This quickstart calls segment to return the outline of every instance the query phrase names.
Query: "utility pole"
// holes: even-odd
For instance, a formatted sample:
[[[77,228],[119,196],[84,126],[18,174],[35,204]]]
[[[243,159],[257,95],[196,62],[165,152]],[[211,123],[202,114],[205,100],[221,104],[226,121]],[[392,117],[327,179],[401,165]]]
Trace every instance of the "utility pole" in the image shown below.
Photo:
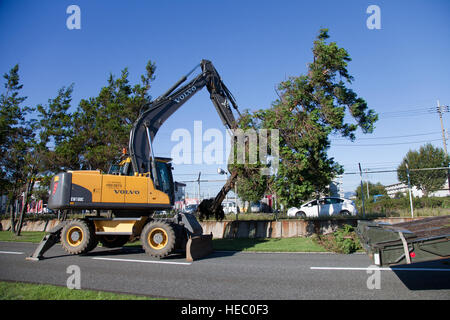
[[[369,186],[369,182],[368,169],[365,170],[366,174],[367,190],[367,198],[370,203],[370,197]]]
[[[409,195],[410,199],[411,215],[412,219],[414,217],[413,204],[412,199],[411,186],[410,181],[409,166],[407,160],[405,163],[406,167],[408,182]]]
[[[444,129],[442,113],[444,112],[448,112],[448,106],[440,106],[440,103],[438,99],[437,104],[437,111],[439,115],[440,119],[442,133],[444,149],[444,150],[447,155],[447,150],[445,133],[445,129]],[[443,109],[446,108],[447,110]]]
[[[201,172],[199,172],[198,181],[197,179],[198,183],[198,199],[199,203],[201,202],[200,199],[200,180]]]
[[[437,104],[437,111],[439,115],[440,119],[442,133],[444,150],[445,154],[448,155],[447,151],[446,140],[445,129],[444,129],[442,113],[445,112],[449,112],[449,106],[442,106],[441,107],[440,102],[438,99]],[[447,176],[449,192],[450,192],[450,170],[447,170]],[[449,165],[448,163],[447,166]]]
[[[362,172],[360,163],[358,163],[359,167],[360,174],[361,180],[361,193],[362,205],[363,213],[363,217],[365,217],[365,210],[364,197],[364,193],[363,189],[364,191],[363,181]]]

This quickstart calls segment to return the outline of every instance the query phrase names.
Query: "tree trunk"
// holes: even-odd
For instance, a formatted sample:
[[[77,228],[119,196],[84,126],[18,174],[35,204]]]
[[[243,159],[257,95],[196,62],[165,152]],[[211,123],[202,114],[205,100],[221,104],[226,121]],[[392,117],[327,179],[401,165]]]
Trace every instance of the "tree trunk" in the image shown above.
[[[16,231],[16,235],[19,236],[20,236],[21,231],[23,224],[23,220],[24,214],[28,204],[28,200],[31,193],[31,191],[34,185],[34,181],[32,178],[31,180],[27,182],[25,191],[23,199],[23,205],[21,209],[19,220],[19,224],[17,229]]]
[[[9,204],[10,215],[11,223],[11,232],[14,233],[15,233],[15,219],[14,208],[12,199],[10,199]]]

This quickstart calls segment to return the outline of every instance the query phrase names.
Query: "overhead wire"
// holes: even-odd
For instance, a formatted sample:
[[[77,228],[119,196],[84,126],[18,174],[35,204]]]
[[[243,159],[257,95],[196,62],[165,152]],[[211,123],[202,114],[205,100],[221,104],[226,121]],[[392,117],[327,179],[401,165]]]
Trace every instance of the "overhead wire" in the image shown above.
[[[399,145],[409,144],[422,143],[426,143],[431,142],[440,141],[443,139],[432,139],[428,140],[416,141],[400,142],[394,143],[368,144],[333,144],[333,146],[337,146],[354,147],[363,147],[380,146]]]

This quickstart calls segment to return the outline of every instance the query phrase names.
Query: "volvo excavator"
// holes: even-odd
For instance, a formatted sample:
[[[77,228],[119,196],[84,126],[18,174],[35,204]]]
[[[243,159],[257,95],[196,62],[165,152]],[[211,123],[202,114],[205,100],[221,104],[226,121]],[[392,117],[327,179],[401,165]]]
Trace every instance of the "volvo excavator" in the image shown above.
[[[65,251],[71,254],[84,254],[94,249],[99,242],[107,248],[121,247],[131,239],[139,238],[146,253],[153,257],[164,258],[176,250],[186,251],[186,260],[191,261],[204,257],[212,252],[212,234],[205,235],[199,222],[193,214],[179,213],[172,219],[153,219],[155,211],[171,209],[174,204],[174,187],[171,158],[154,157],[153,141],[159,129],[169,117],[201,89],[206,87],[210,94],[210,98],[224,125],[231,130],[236,129],[236,122],[231,106],[239,113],[238,107],[233,96],[222,81],[213,64],[207,60],[202,60],[200,64],[178,81],[165,93],[146,105],[133,125],[130,133],[128,155],[117,165],[112,166],[108,173],[87,170],[62,172],[53,177],[50,186],[49,208],[63,212],[63,221],[45,236],[29,260],[39,260],[44,258],[43,254],[56,243],[60,242]],[[200,205],[203,216],[215,215],[221,217],[221,203],[236,177],[234,172],[217,196]],[[82,210],[92,212],[81,219],[65,220],[67,212],[81,212]],[[186,84],[182,85],[199,66],[202,72]]]

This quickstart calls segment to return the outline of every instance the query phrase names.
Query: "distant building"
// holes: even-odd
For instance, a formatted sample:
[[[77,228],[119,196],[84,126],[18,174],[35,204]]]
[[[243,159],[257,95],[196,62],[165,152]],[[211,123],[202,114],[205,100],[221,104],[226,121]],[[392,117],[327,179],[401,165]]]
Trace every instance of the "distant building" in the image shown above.
[[[174,185],[174,206],[176,210],[183,210],[185,205],[185,192],[186,184],[178,182],[175,182]]]
[[[185,192],[186,184],[178,182],[175,182],[174,185],[174,197],[175,202],[180,201],[182,201],[185,197]]]
[[[409,195],[409,193],[408,186],[403,183],[397,183],[391,185],[385,186],[387,193],[390,198],[395,198],[395,197],[398,193],[402,193],[405,196]],[[438,190],[429,194],[429,196],[436,197],[443,197],[450,196],[450,191],[449,191],[447,182],[446,182],[441,189]],[[424,193],[416,187],[414,186],[413,185],[411,189],[413,197],[423,197]]]
[[[332,197],[339,197],[343,198],[345,195],[343,189],[343,178],[342,176],[338,176],[330,183],[329,188],[329,195]]]

